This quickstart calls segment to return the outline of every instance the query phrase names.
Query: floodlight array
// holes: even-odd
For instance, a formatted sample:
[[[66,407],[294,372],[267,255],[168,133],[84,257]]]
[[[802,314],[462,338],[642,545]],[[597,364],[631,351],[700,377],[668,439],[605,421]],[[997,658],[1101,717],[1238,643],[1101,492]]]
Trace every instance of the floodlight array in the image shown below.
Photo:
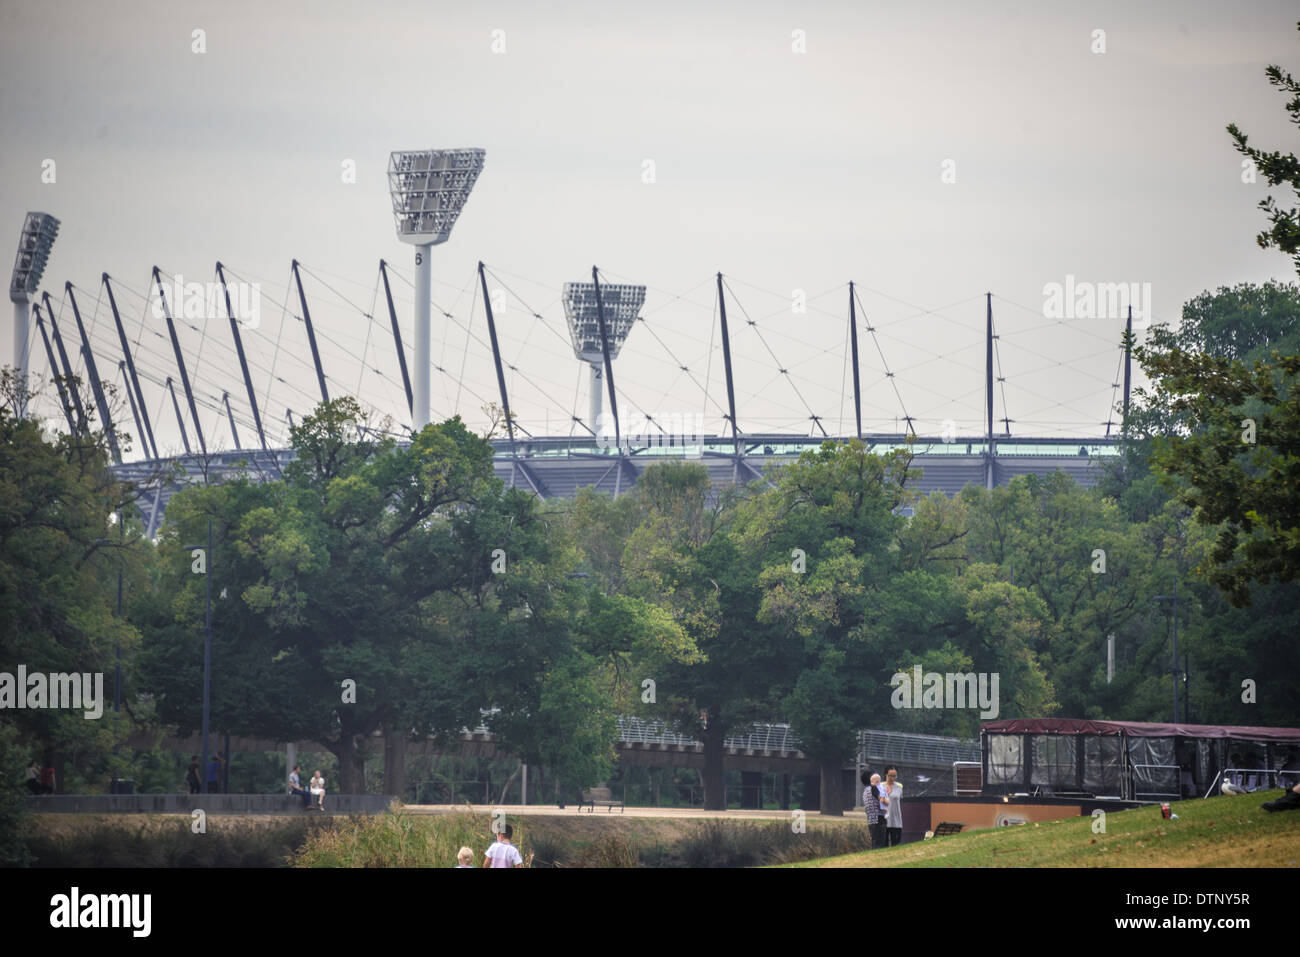
[[[602,350],[595,284],[580,283],[564,283],[562,298],[576,357],[589,363],[602,361]],[[646,286],[640,285],[602,283],[600,287],[610,351],[611,360],[617,357],[619,350],[629,334],[645,300]]]
[[[401,240],[419,245],[441,243],[447,240],[484,165],[485,151],[481,149],[451,149],[443,150],[396,151],[391,154],[388,175],[390,191],[398,235]]]
[[[21,233],[11,281],[10,298],[12,302],[28,302],[38,287],[52,246],[61,222],[52,215],[39,212],[28,212]]]

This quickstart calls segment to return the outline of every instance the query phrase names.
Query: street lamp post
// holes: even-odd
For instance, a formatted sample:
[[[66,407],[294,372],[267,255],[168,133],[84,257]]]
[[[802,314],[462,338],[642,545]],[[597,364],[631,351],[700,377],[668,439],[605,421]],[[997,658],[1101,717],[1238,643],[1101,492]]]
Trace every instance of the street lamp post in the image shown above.
[[[477,148],[466,149],[393,151],[388,168],[389,187],[399,240],[415,246],[415,319],[412,416],[414,430],[418,432],[429,423],[430,389],[430,353],[431,251],[433,246],[447,240],[484,165],[485,151]]]
[[[1172,617],[1172,666],[1173,688],[1173,720],[1176,725],[1179,721],[1179,686],[1178,650],[1177,639],[1178,635],[1177,608],[1177,579],[1174,580],[1173,595],[1158,595],[1153,597],[1154,602],[1170,602],[1169,609],[1166,613],[1167,617],[1167,632],[1169,631],[1168,622]]]
[[[205,579],[205,633],[202,712],[202,768],[205,783],[204,792],[206,793],[206,778],[209,759],[210,690],[211,668],[211,598],[212,522],[209,518],[208,525],[207,547],[204,552],[203,571]],[[204,547],[200,545],[186,546],[192,552]]]

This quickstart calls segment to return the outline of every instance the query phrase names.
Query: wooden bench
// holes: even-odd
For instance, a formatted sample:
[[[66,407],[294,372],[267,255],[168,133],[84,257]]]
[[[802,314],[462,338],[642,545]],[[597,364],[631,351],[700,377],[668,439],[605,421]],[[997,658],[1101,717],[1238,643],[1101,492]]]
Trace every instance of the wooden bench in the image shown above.
[[[605,787],[587,788],[582,791],[578,809],[580,813],[584,806],[589,806],[593,814],[596,805],[606,806],[607,812],[615,806],[619,807],[622,814],[625,807],[624,802],[613,799],[611,789]]]

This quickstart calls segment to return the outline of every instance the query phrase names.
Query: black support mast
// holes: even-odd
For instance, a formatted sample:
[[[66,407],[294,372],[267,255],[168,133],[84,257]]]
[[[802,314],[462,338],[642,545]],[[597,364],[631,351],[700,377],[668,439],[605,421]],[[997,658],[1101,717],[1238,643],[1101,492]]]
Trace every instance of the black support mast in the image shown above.
[[[738,471],[743,452],[737,423],[733,376],[722,273],[717,272],[717,288],[725,374],[727,389],[729,413],[732,427],[735,452],[735,472],[734,479],[738,481]]]
[[[380,271],[383,283],[397,355],[408,406],[408,411],[413,415],[413,396],[400,329],[391,292],[385,260],[380,259]]]
[[[330,401],[310,314],[301,279],[298,260],[294,259],[290,265],[295,279],[307,332],[308,338],[322,398],[322,402],[326,403]]]
[[[486,283],[484,264],[479,260],[478,268],[486,314],[497,379],[507,427],[512,456],[517,458],[517,452],[513,421],[511,417],[506,385],[493,312],[490,298]]]
[[[242,340],[233,310],[222,263],[218,261],[215,266],[222,289],[231,330],[240,364],[254,422],[259,441],[263,450],[269,450],[265,436]],[[231,418],[232,434],[234,430],[233,418]],[[227,398],[227,411],[229,416],[229,404]],[[236,447],[239,448],[238,439],[236,435]]]
[[[1132,308],[1129,304],[1127,315],[1124,348],[1123,404],[1122,409],[1124,420],[1128,419],[1130,404],[1131,380],[1132,317]],[[1121,424],[1121,431],[1123,434],[1123,424]]]
[[[143,430],[141,438],[146,455],[155,459],[159,458],[158,450],[130,348],[115,300],[109,274],[105,272],[102,276],[102,283],[108,295],[108,299],[123,352],[125,367],[128,373],[128,395],[133,392],[139,411],[137,426]]]
[[[238,451],[242,449],[239,438],[236,425],[230,405],[228,391],[223,391],[222,399],[227,415],[235,447]]]
[[[114,462],[120,464],[121,456],[107,403],[87,333],[76,302],[72,284],[69,280],[65,285],[65,290],[71,304],[81,339],[87,372],[105,431]]]
[[[858,339],[856,327],[856,316],[854,282],[850,280],[849,289],[851,353],[853,372],[853,389],[856,427],[856,435],[858,439],[862,439],[862,431]]]
[[[185,392],[200,449],[203,455],[207,454],[206,444],[197,412],[197,408],[171,312],[167,302],[159,268],[155,265],[153,269],[153,277],[158,290],[174,353],[177,363],[182,385]],[[188,453],[189,448],[187,439],[186,444]]]
[[[994,443],[993,418],[994,414],[993,403],[994,390],[993,341],[993,332],[991,302],[991,291],[986,294],[987,316],[986,349],[986,403],[987,407],[986,458],[986,489],[994,488]]]
[[[43,291],[42,298],[46,308],[46,313],[50,320],[52,337],[63,367],[63,372],[77,416],[78,424],[78,431],[83,432],[87,429],[87,419],[84,407],[75,383],[75,378],[48,293]]]
[[[131,413],[137,429],[137,434],[141,436],[141,440],[147,458],[151,455],[148,442],[144,437],[143,425],[129,378],[125,361],[119,361],[118,366],[119,371],[122,375],[126,385],[126,393]],[[154,454],[152,458],[158,458]]]
[[[33,311],[40,334],[43,341],[52,375],[59,394],[62,408],[71,434],[77,434],[78,428],[73,418],[71,405],[63,374],[61,372],[42,318],[40,304],[33,304]]]
[[[187,454],[192,452],[186,429],[184,419],[175,392],[172,378],[168,376],[165,383],[171,397],[174,410],[179,426],[184,447]]]

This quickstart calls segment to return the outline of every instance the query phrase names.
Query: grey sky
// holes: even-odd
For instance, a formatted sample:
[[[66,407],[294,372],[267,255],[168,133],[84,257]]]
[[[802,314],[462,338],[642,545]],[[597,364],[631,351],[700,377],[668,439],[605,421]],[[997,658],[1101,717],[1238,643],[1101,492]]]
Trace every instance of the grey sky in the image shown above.
[[[44,284],[59,304],[65,279],[76,284],[103,373],[120,358],[106,304],[96,305],[101,271],[142,292],[152,267],[208,282],[217,259],[262,288],[262,327],[245,335],[269,430],[281,434],[285,407],[307,412],[316,388],[301,323],[281,321],[291,258],[300,259],[333,393],[361,391],[367,404],[407,420],[376,267],[382,256],[409,280],[412,249],[396,241],[384,174],[390,149],[484,147],[487,165],[450,241],[434,252],[435,310],[434,350],[433,415],[483,423],[479,398],[497,398],[482,308],[470,280],[480,258],[508,285],[499,322],[514,411],[532,433],[568,434],[570,414],[586,415],[586,382],[567,345],[559,287],[600,265],[609,280],[647,283],[646,324],[636,327],[615,368],[622,413],[705,413],[704,429],[719,432],[725,399],[711,277],[722,270],[738,300],[729,302],[741,430],[809,432],[809,405],[832,433],[853,431],[846,352],[847,280],[855,280],[895,381],[885,380],[875,344],[863,339],[864,427],[892,431],[903,408],[929,433],[950,417],[963,435],[982,428],[984,291],[993,291],[1007,410],[1014,434],[1101,434],[1112,394],[1121,319],[1045,320],[1043,284],[1066,280],[1151,283],[1155,320],[1176,318],[1183,302],[1207,287],[1294,276],[1286,256],[1254,247],[1265,183],[1246,184],[1224,125],[1236,121],[1261,147],[1295,151],[1295,132],[1262,72],[1269,62],[1300,71],[1300,40],[1291,3],[633,3],[36,3],[0,2],[0,109],[6,145],[0,165],[0,238],[13,244],[26,209],[48,210],[63,221]],[[223,389],[244,419],[246,403],[224,320],[209,320],[207,341],[182,326],[187,359],[210,408],[201,416],[215,446],[231,442],[214,409]],[[175,376],[164,327],[127,291],[120,302],[143,369]],[[164,449],[180,440],[158,386],[143,387]],[[409,350],[412,310],[409,284],[394,280]],[[807,291],[808,313],[791,313],[792,290]],[[192,30],[206,30],[206,53],[192,53]],[[57,162],[57,182],[41,183],[44,159]],[[357,183],[342,183],[343,161],[356,161]],[[1090,53],[1095,29],[1105,30],[1106,53]],[[33,368],[45,372],[43,347],[33,339]],[[804,30],[806,54],[792,51],[792,31]],[[944,160],[955,161],[956,183],[942,182]],[[643,183],[643,161],[654,161],[655,183]],[[493,53],[494,30],[504,31],[505,53]]]

